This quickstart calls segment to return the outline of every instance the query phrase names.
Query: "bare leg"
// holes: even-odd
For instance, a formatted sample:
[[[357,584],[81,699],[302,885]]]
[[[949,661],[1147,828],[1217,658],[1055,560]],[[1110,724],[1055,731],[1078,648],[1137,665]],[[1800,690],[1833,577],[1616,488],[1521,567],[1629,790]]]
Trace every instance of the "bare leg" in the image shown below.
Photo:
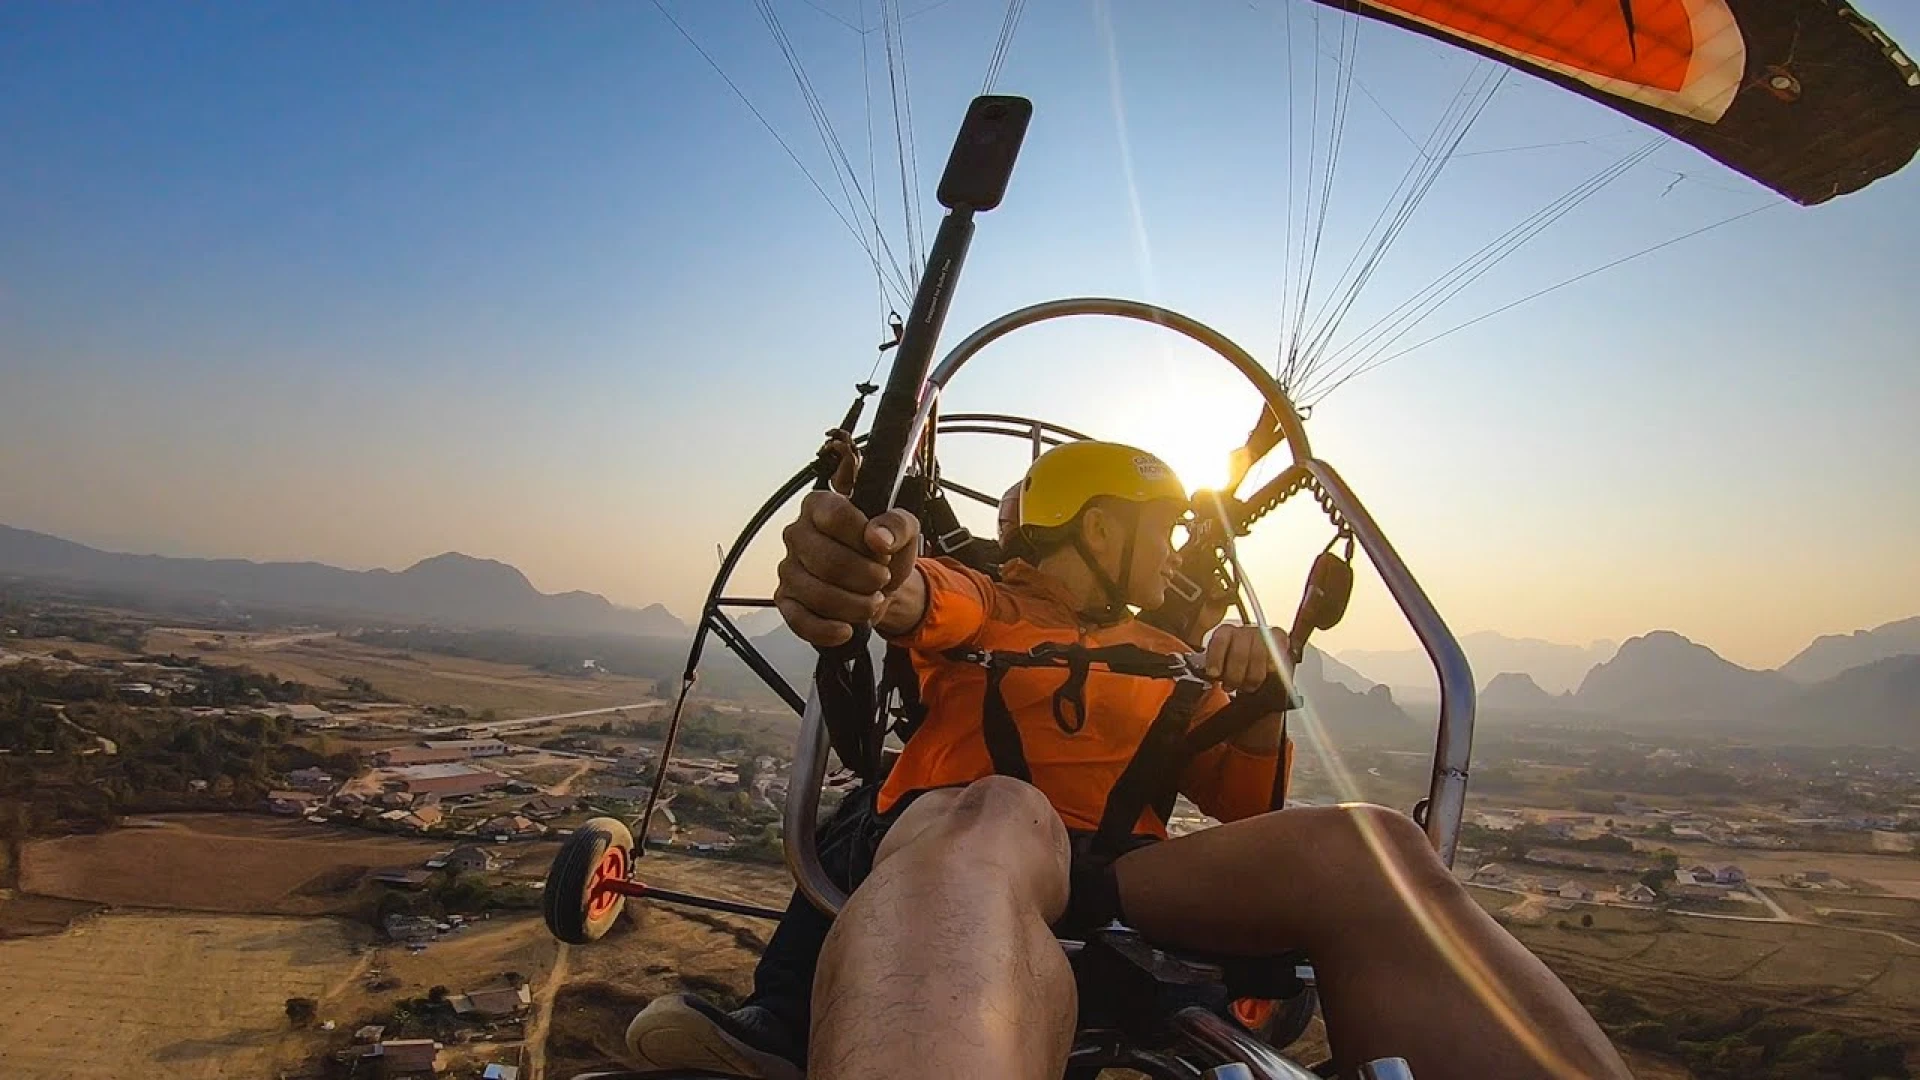
[[[1055,811],[1035,788],[1009,778],[989,777],[958,791],[933,792],[918,799],[887,834],[870,877],[852,895],[828,936],[815,979],[810,1075],[821,1080],[888,1080],[909,1075],[1058,1080],[1070,1051],[1078,1000],[1069,965],[1048,926],[1063,913],[1067,901],[1069,852],[1066,833]]]
[[[1305,947],[1315,966],[1329,1033],[1343,1076],[1372,1057],[1404,1056],[1420,1080],[1497,1077],[1631,1077],[1604,1034],[1557,977],[1482,910],[1452,877],[1411,819],[1381,806],[1348,806],[1286,810],[1221,826],[1130,853],[1115,865],[1128,922],[1154,940],[1195,949],[1257,955]]]

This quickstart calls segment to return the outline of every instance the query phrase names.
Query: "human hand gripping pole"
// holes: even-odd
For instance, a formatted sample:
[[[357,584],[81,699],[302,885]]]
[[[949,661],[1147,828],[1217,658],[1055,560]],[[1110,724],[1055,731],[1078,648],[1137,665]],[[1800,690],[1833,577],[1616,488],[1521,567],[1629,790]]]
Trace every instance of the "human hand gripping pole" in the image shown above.
[[[905,544],[908,514],[878,521],[890,511],[916,433],[913,429],[918,402],[972,237],[974,215],[997,207],[1005,193],[1032,111],[1031,102],[1017,96],[984,95],[973,100],[953,147],[938,188],[938,199],[948,212],[940,224],[884,386],[851,494],[850,504],[871,526],[863,548],[887,559],[893,589],[902,583],[901,556],[918,550]],[[823,658],[849,662],[864,653],[871,625],[885,604],[882,599],[865,615],[829,620],[846,624],[850,631],[843,637],[836,631],[807,639],[823,649]],[[810,496],[811,510],[845,519],[841,510],[825,510],[833,501]]]
[[[820,650],[808,714],[824,718],[831,745],[843,763],[871,780],[878,772],[884,732],[880,730],[870,641],[873,625],[887,609],[889,598],[918,581],[911,567],[919,552],[919,528],[911,515],[892,509],[909,456],[921,433],[915,429],[919,400],[972,236],[974,214],[994,209],[1003,197],[1032,112],[1031,102],[1019,97],[986,95],[972,101],[949,158],[936,195],[948,212],[939,227],[898,344],[848,498],[818,490],[807,497],[800,520],[790,527],[775,600],[790,628]],[[787,824],[807,829],[811,823],[803,813]],[[808,896],[821,903],[817,888],[807,887]]]

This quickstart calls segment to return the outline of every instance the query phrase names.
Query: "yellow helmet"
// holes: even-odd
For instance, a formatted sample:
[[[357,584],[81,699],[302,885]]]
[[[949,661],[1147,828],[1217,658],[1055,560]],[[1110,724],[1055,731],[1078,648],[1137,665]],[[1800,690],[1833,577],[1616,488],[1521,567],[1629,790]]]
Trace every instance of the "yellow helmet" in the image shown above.
[[[1057,446],[1032,462],[1020,489],[1020,525],[1048,528],[1069,524],[1093,498],[1104,496],[1138,503],[1173,501],[1185,506],[1190,502],[1186,490],[1171,468],[1159,458],[1135,447],[1110,442],[1080,441]]]

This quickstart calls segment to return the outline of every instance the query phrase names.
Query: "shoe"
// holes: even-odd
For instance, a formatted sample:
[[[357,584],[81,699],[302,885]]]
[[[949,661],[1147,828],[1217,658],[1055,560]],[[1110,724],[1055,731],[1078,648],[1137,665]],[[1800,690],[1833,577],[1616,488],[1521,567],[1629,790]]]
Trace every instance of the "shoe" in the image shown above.
[[[630,1053],[643,1072],[699,1069],[751,1080],[805,1080],[804,1054],[784,1023],[765,1008],[750,1005],[728,1014],[693,995],[674,995],[655,999],[629,1024],[625,1040]]]

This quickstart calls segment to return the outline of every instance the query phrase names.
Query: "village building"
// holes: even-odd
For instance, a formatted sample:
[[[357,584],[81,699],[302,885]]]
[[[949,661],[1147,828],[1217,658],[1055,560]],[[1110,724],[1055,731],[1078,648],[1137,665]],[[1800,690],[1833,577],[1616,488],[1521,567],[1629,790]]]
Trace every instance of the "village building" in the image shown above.
[[[269,793],[267,799],[268,808],[272,813],[288,815],[302,815],[321,801],[321,797],[313,792],[289,790],[276,790]]]
[[[1644,883],[1636,883],[1620,891],[1619,895],[1622,900],[1630,903],[1653,904],[1658,898],[1658,894]]]
[[[383,1077],[401,1077],[439,1074],[441,1066],[439,1058],[441,1045],[432,1039],[409,1039],[405,1040],[387,1040],[368,1047],[363,1056],[374,1064]]]
[[[336,782],[334,777],[325,771],[316,767],[308,767],[291,771],[287,776],[289,787],[303,791],[324,792],[330,789]]]
[[[577,802],[572,798],[541,795],[523,804],[520,808],[521,812],[530,817],[542,820],[560,816],[573,811]]]
[[[475,827],[475,834],[483,836],[498,836],[515,837],[536,836],[545,832],[544,826],[522,815],[502,815],[488,819]]]
[[[494,861],[490,852],[484,848],[474,844],[465,844],[452,849],[441,862],[448,869],[457,873],[481,873],[494,869]]]
[[[498,739],[490,738],[468,738],[452,740],[426,740],[423,745],[427,750],[456,753],[460,755],[460,759],[466,759],[499,756],[513,753],[516,747]]]
[[[413,795],[431,794],[446,797],[475,794],[503,786],[508,782],[499,774],[462,765],[449,763],[413,766],[395,770],[394,775],[406,792]]]
[[[432,880],[433,874],[432,870],[413,868],[390,868],[377,871],[370,875],[371,879],[378,883],[413,890],[424,889]]]
[[[530,1009],[532,1001],[529,987],[523,984],[516,988],[496,988],[469,992],[449,999],[456,1014],[488,1020],[498,1020],[522,1016]]]
[[[469,760],[469,755],[456,750],[439,750],[422,746],[403,746],[379,750],[372,753],[371,758],[373,764],[380,767],[399,767],[457,763]]]

